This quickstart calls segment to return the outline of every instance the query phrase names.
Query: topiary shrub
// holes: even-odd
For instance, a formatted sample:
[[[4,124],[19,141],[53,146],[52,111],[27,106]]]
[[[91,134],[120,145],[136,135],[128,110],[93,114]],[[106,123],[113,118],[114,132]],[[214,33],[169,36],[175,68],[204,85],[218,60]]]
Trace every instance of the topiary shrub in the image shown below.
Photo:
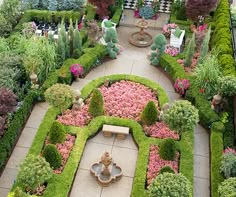
[[[165,139],[160,145],[159,154],[161,158],[165,160],[169,160],[173,161],[175,157],[176,153],[176,148],[175,141],[171,138],[167,138],[169,139]]]
[[[167,42],[165,36],[163,34],[159,34],[155,36],[154,40],[154,44],[151,45],[151,49],[152,51],[150,57],[151,64],[156,66],[158,65],[160,60],[160,56],[164,53],[166,46]]]
[[[225,178],[236,177],[236,155],[234,153],[228,152],[229,153],[224,153],[222,162],[221,163],[220,172],[223,174]]]
[[[220,187],[219,185],[218,193],[219,197],[234,197],[236,193],[236,178],[230,178],[221,183]]]
[[[60,122],[56,121],[54,121],[50,129],[49,136],[49,142],[53,144],[59,143],[63,143],[65,141],[66,137],[66,133],[63,126]]]
[[[198,110],[188,101],[183,100],[181,101],[175,101],[169,109],[164,113],[163,118],[170,128],[170,129],[175,130],[179,132],[188,131],[193,130],[195,125],[196,125],[199,120]]]
[[[104,114],[104,104],[103,97],[101,93],[98,89],[95,89],[92,94],[92,96],[91,100],[89,104],[89,108],[88,110],[90,114],[94,117],[99,116]]]
[[[144,109],[141,115],[141,122],[146,125],[150,125],[154,124],[157,120],[158,116],[158,111],[154,102],[153,101],[149,101],[145,108]]]
[[[162,168],[161,169],[159,172],[159,174],[161,174],[166,173],[166,172],[175,174],[174,170],[169,166],[165,166]]]
[[[39,186],[49,180],[52,176],[52,171],[49,164],[44,158],[40,156],[28,155],[25,160],[24,160],[20,166],[20,169],[17,178],[17,183],[24,189],[22,190],[32,191],[34,190]]]
[[[154,15],[154,12],[152,7],[148,6],[144,6],[140,8],[139,11],[139,15],[143,18],[147,19],[151,19]]]
[[[57,84],[55,84],[46,90],[44,94],[45,96],[46,101],[50,104],[55,107],[57,107],[62,111],[63,111],[71,106],[75,96],[74,93],[73,89],[68,85],[56,83]]]
[[[117,56],[119,50],[116,46],[116,45],[114,44],[118,42],[116,30],[112,29],[114,28],[110,28],[106,30],[105,34],[104,39],[107,44],[107,51],[109,55],[110,58],[115,59]]]
[[[184,176],[180,174],[167,173],[163,173],[163,174],[158,175],[153,181],[149,187],[148,190],[148,196],[151,197],[168,197],[172,196],[185,197],[192,197],[192,187],[188,179]]]
[[[42,154],[45,158],[48,163],[49,161],[50,166],[54,169],[56,169],[60,167],[62,163],[62,158],[60,154],[55,145],[51,144],[48,144],[44,149]]]

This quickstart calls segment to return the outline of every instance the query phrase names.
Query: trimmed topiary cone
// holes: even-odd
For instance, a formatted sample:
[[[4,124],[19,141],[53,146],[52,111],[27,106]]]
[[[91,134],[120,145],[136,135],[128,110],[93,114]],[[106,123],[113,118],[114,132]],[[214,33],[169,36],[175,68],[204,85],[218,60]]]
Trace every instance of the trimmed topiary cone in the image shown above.
[[[163,166],[165,167],[161,168],[158,174],[162,174],[167,172],[170,173],[175,173],[173,169],[169,166]]]
[[[101,93],[98,89],[95,89],[93,92],[91,100],[89,104],[89,108],[88,110],[90,114],[94,117],[99,116],[104,114],[104,104],[103,97]]]
[[[50,129],[49,136],[49,142],[53,144],[59,143],[63,143],[65,141],[66,137],[66,133],[63,126],[60,122],[56,121],[54,121]]]
[[[159,153],[160,157],[165,160],[171,160],[173,161],[175,157],[176,153],[176,148],[175,141],[173,139],[169,138],[167,139],[166,139],[162,142],[160,146]]]
[[[60,154],[55,145],[51,144],[50,144],[46,145],[46,146],[43,151],[43,157],[45,157],[46,161],[50,164],[51,168],[56,169],[60,167],[62,163],[62,158]]]
[[[153,101],[149,101],[145,108],[144,109],[141,115],[141,122],[146,125],[151,125],[155,123],[157,121],[158,111],[154,102]]]

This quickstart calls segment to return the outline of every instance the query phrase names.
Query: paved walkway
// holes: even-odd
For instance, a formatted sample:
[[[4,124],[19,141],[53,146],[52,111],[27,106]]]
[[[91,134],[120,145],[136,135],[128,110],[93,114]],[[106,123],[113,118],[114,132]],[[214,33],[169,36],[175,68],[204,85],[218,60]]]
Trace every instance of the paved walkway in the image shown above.
[[[85,152],[86,157],[83,157],[78,170],[72,190],[71,197],[79,196],[84,197],[85,193],[89,192],[95,192],[103,196],[115,196],[116,192],[114,191],[124,192],[119,197],[129,196],[132,186],[132,181],[136,162],[137,150],[133,146],[128,148],[125,144],[121,145],[117,140],[111,139],[105,141],[99,133],[95,138],[91,139],[86,145]],[[135,28],[120,26],[118,29],[119,44],[125,48],[124,52],[116,59],[105,63],[94,69],[83,79],[78,82],[74,82],[71,86],[77,89],[81,89],[85,85],[92,80],[102,76],[114,74],[131,74],[141,76],[152,80],[160,84],[166,91],[171,102],[180,99],[179,95],[176,94],[171,83],[164,74],[155,67],[150,65],[149,61],[147,60],[146,55],[149,51],[149,48],[136,48],[128,43],[128,37],[129,33],[136,31]],[[12,185],[18,171],[20,162],[24,160],[39,125],[48,107],[46,103],[36,104],[30,117],[13,153],[0,179],[0,196],[5,197]],[[195,137],[194,154],[194,197],[210,197],[209,186],[209,136],[207,131],[198,125],[195,130],[194,137]],[[125,170],[121,157],[123,156],[127,158],[127,152],[133,152],[130,155],[132,164],[129,171],[124,172],[124,177],[120,181],[108,188],[102,188],[97,185],[95,180],[88,176],[88,166],[99,159],[104,150],[111,151],[115,161]],[[147,30],[153,36],[161,32],[156,30]],[[122,143],[132,144],[131,136]],[[95,190],[91,190],[90,186],[96,186]],[[93,193],[89,193],[88,197],[93,196]],[[96,144],[96,148],[90,149],[95,146]],[[95,155],[93,152],[97,151]],[[85,192],[82,196],[83,190]]]
[[[22,161],[24,160],[33,141],[34,137],[45,114],[48,108],[48,104],[46,103],[37,103],[34,107],[34,108],[17,143],[11,156],[0,178],[0,197],[6,197],[12,186],[19,170],[19,166]]]

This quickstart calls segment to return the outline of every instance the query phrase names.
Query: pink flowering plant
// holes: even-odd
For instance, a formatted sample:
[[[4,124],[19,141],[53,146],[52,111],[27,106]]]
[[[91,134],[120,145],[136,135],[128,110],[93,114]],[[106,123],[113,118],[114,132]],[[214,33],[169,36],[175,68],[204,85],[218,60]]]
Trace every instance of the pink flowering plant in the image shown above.
[[[179,135],[176,131],[170,130],[168,126],[163,122],[156,122],[156,123],[150,126],[144,125],[143,129],[144,129],[145,134],[152,137],[163,139],[168,138],[172,138],[176,140],[179,140]]]
[[[84,71],[83,66],[79,64],[74,64],[70,66],[70,70],[74,77],[78,77],[82,75]]]
[[[172,46],[168,45],[166,45],[165,53],[171,55],[173,57],[177,55],[178,55],[179,52],[178,49]]]
[[[179,164],[178,161],[180,156],[179,152],[176,152],[176,155],[174,160],[173,161],[169,160],[163,160],[159,155],[159,147],[155,145],[151,145],[150,148],[149,160],[147,172],[147,184],[150,185],[153,180],[158,174],[159,172],[163,167],[167,166],[171,167],[174,171],[176,173],[178,173],[179,168]]]
[[[188,79],[177,79],[174,85],[174,87],[177,93],[178,93],[183,96],[184,94],[185,96],[186,90],[190,87],[190,83]]]
[[[174,23],[169,23],[171,24],[167,24],[163,26],[163,30],[162,31],[163,35],[167,38],[169,38],[171,34],[171,30],[174,29],[175,29],[179,26],[178,25]]]

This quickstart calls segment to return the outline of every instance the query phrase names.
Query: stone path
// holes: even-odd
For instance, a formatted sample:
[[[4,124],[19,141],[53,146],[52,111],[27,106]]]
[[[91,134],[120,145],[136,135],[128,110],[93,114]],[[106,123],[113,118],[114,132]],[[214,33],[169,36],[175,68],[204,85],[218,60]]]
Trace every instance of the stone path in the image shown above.
[[[6,197],[12,186],[18,172],[20,163],[24,160],[33,141],[34,137],[45,114],[48,108],[48,104],[46,103],[37,103],[34,107],[34,108],[17,143],[11,156],[0,178],[0,197]]]
[[[119,197],[129,196],[131,190],[137,154],[137,149],[132,145],[133,141],[130,137],[122,143],[114,139],[103,139],[100,133],[86,144],[84,156],[80,164],[71,193],[71,197],[75,197],[79,196],[83,197],[87,196],[90,197],[95,196],[94,193],[99,196],[116,196],[119,190]],[[123,26],[118,27],[118,32],[119,44],[124,47],[124,51],[117,59],[107,62],[92,70],[85,78],[80,80],[80,82],[74,82],[71,86],[77,89],[81,89],[85,85],[92,80],[102,76],[114,74],[131,74],[141,76],[157,82],[164,88],[168,95],[171,103],[172,102],[181,98],[176,94],[171,83],[164,74],[155,67],[150,65],[149,61],[147,60],[146,55],[149,51],[149,48],[136,48],[128,43],[128,34],[136,30],[133,24],[132,28]],[[5,197],[11,188],[19,168],[19,164],[25,157],[31,144],[38,127],[48,107],[46,103],[40,103],[35,106],[33,111],[6,167],[0,179],[0,196]],[[195,138],[194,153],[194,197],[210,197],[209,186],[209,136],[207,131],[198,125],[195,130],[194,136]],[[124,170],[124,177],[118,182],[107,188],[101,188],[92,177],[88,176],[88,169],[91,164],[99,159],[104,150],[111,151],[115,161],[122,167],[124,164],[121,158],[129,154],[132,163],[126,172]],[[156,30],[147,30],[153,36],[161,32]],[[94,186],[94,191],[89,187]],[[128,148],[126,142],[130,145]]]

